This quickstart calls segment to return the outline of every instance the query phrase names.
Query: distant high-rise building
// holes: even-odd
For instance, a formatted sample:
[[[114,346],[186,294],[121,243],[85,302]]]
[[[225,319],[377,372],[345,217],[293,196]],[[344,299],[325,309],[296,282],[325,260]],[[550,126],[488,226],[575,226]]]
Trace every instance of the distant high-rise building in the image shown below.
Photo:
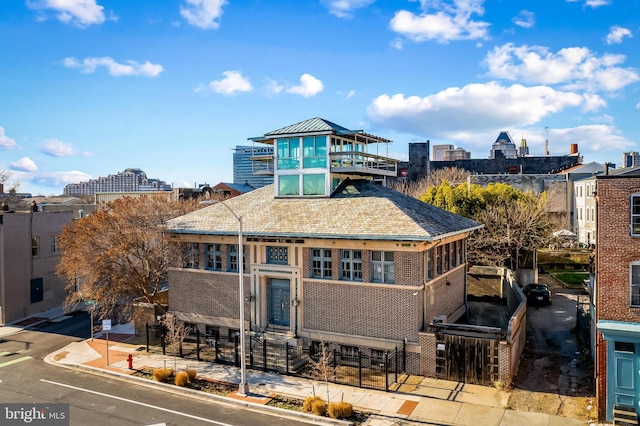
[[[267,146],[258,145],[254,146],[236,146],[233,156],[233,184],[248,184],[254,188],[260,188],[273,183],[273,146]],[[262,158],[266,161],[254,161]]]
[[[522,138],[521,141],[519,149],[518,154],[520,157],[524,157],[529,155],[529,148],[527,145],[526,139]]]
[[[172,186],[161,180],[147,178],[146,173],[138,168],[128,168],[121,172],[105,177],[101,177],[84,182],[69,184],[64,188],[64,195],[93,195],[99,192],[122,192],[145,191],[172,191]]]
[[[515,144],[508,131],[502,131],[492,146],[489,159],[494,159],[501,155],[505,158],[510,159],[517,158],[517,152]],[[499,151],[501,154],[496,155]]]
[[[453,148],[445,151],[443,161],[450,161],[470,159],[471,157],[471,153],[463,148],[457,147],[458,148]]]
[[[439,145],[434,145],[432,146],[433,156],[432,161],[445,161],[445,153],[450,150],[454,150],[454,145],[448,144],[437,144]]]
[[[622,160],[622,166],[623,168],[632,167],[639,167],[640,165],[640,153],[632,151],[633,152],[629,152],[623,153]]]

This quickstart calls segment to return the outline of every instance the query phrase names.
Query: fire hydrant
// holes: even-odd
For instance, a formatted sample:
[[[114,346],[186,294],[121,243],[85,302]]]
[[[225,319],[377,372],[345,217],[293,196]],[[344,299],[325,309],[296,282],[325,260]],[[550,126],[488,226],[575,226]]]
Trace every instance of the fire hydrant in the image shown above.
[[[133,355],[131,354],[129,354],[127,359],[128,363],[128,367],[129,369],[133,369]]]

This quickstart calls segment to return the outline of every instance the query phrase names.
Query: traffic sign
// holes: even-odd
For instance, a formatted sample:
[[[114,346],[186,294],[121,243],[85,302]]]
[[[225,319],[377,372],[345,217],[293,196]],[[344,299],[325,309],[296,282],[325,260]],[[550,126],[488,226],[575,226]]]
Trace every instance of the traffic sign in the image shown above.
[[[110,331],[111,329],[111,320],[109,319],[104,319],[106,320],[102,320],[102,327],[103,331]]]

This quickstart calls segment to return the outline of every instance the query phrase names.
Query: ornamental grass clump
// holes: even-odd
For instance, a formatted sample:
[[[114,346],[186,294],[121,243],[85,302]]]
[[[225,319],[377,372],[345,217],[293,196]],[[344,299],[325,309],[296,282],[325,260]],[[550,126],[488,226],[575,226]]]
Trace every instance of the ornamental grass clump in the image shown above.
[[[335,419],[342,418],[350,418],[353,412],[352,404],[343,402],[337,403],[330,403],[328,407],[328,412],[330,417]]]
[[[196,378],[197,374],[197,370],[193,369],[187,369],[186,372],[188,376],[189,382],[193,381]]]
[[[185,371],[181,371],[176,374],[175,379],[175,384],[178,386],[184,387],[185,386],[190,382],[188,373]]]
[[[160,382],[164,382],[168,379],[173,375],[174,370],[169,368],[161,368],[159,369],[154,369],[153,372],[153,379],[156,381]]]
[[[313,403],[317,401],[322,401],[322,399],[318,396],[307,396],[304,401],[303,404],[303,411],[306,412],[311,412],[312,410]]]
[[[324,416],[326,414],[327,410],[327,403],[321,399],[317,399],[319,400],[316,400],[312,403],[311,412],[316,415],[320,416]]]

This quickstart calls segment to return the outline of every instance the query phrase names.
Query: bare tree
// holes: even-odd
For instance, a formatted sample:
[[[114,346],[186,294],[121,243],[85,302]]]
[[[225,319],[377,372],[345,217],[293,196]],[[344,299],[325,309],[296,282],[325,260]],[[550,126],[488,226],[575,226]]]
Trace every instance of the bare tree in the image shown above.
[[[168,313],[163,316],[162,324],[164,328],[165,340],[172,348],[174,357],[174,371],[177,371],[177,354],[186,336],[190,333],[190,329],[184,326],[183,322],[179,321],[177,317],[174,314]]]
[[[101,319],[114,317],[117,312],[124,320],[130,320],[133,314],[133,302],[136,297],[149,304],[158,304],[158,294],[165,279],[168,268],[181,262],[182,248],[164,233],[165,221],[196,209],[200,205],[195,201],[181,201],[171,202],[155,197],[129,198],[125,197],[108,204],[87,217],[75,221],[64,227],[59,239],[62,256],[56,273],[66,281],[67,305],[75,305],[86,300],[94,300],[96,315]]]
[[[327,405],[330,401],[329,384],[329,378],[334,375],[337,367],[333,367],[333,353],[330,351],[325,343],[321,341],[321,349],[317,356],[318,357],[317,361],[312,359],[309,362],[311,370],[311,376],[317,380],[322,380],[326,383],[327,397]],[[313,390],[315,396],[315,386]]]

